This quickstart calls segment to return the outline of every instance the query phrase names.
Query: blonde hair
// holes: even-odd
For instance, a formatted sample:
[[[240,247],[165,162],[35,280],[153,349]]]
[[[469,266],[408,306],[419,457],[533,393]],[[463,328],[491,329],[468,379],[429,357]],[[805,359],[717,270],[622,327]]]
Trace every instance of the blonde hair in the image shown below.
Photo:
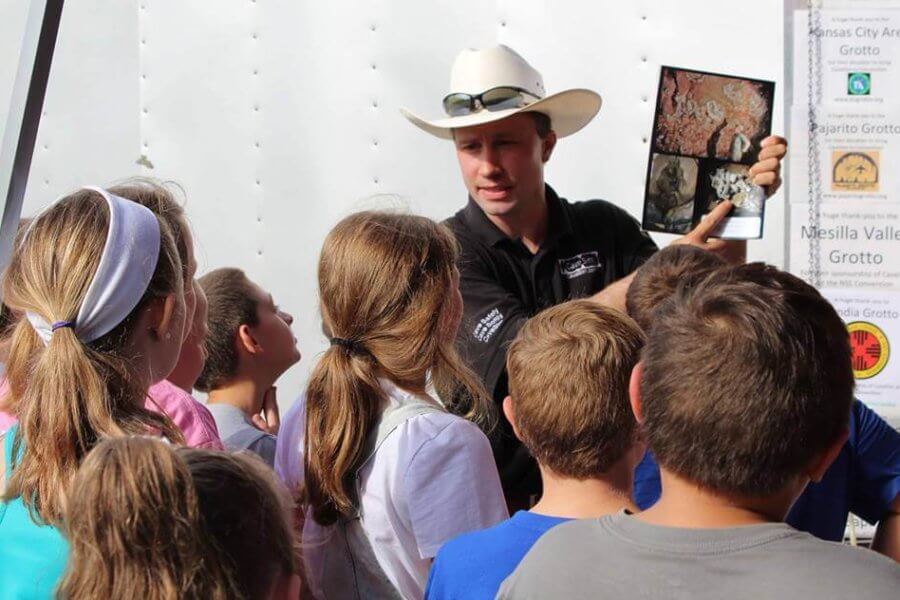
[[[176,199],[174,194],[170,188],[178,186],[170,182],[162,182],[151,178],[141,177],[132,177],[108,189],[109,193],[131,200],[148,208],[168,225],[181,261],[184,280],[187,286],[190,273],[188,240],[192,238],[186,215],[183,208]]]
[[[271,471],[252,455],[183,448],[177,449],[149,437],[125,437],[102,442],[87,457],[74,480],[66,527],[71,552],[58,595],[68,599],[116,598],[133,597],[150,600],[176,600],[181,598],[242,599],[267,598],[278,575],[295,572],[293,537],[286,491],[280,490]]]
[[[366,438],[378,419],[386,399],[378,380],[380,376],[413,393],[424,393],[427,375],[449,409],[490,429],[493,423],[493,408],[480,382],[460,360],[455,347],[455,332],[447,332],[447,303],[452,296],[457,252],[451,231],[425,217],[379,212],[360,212],[341,220],[326,237],[318,265],[319,296],[324,328],[331,335],[344,341],[327,349],[313,370],[306,392],[305,480],[301,499],[311,507],[314,520],[326,526],[352,511],[354,502],[348,475],[359,466]]]
[[[134,357],[126,354],[139,312],[154,298],[183,293],[180,262],[168,226],[160,220],[161,244],[156,270],[140,303],[122,323],[100,338],[87,344],[80,341],[72,328],[59,328],[46,346],[25,318],[15,325],[6,372],[10,386],[9,404],[20,420],[13,446],[13,456],[17,458],[3,498],[22,497],[31,512],[49,524],[60,525],[65,502],[65,490],[83,458],[102,437],[157,431],[177,442],[184,440],[169,418],[144,410],[145,384],[134,376]],[[98,265],[107,237],[109,213],[105,200],[96,192],[82,189],[57,203],[33,222],[26,237],[16,249],[3,280],[4,302],[18,313],[33,312],[50,322],[74,320]]]
[[[640,356],[645,337],[636,323],[623,313],[584,299],[567,302],[545,310],[526,322],[510,346],[507,355],[509,386],[515,414],[516,427],[526,447],[539,463],[561,476],[582,479],[597,477],[622,458],[635,441],[637,424],[631,410],[628,393],[631,373]]]

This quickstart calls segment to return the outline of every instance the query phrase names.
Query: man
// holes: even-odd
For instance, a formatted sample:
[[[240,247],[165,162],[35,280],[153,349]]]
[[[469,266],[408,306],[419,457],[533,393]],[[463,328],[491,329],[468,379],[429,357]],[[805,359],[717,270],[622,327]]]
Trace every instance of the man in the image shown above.
[[[560,524],[541,537],[510,578],[504,581],[497,598],[724,598],[728,597],[785,599],[892,598],[900,587],[900,566],[884,556],[816,538],[782,523],[790,507],[810,481],[820,481],[846,443],[854,386],[850,347],[845,325],[832,306],[811,285],[774,268],[757,263],[724,269],[692,287],[683,286],[658,309],[643,352],[631,378],[630,396],[633,412],[661,468],[662,498],[648,510]]]
[[[498,404],[507,395],[506,348],[528,317],[569,299],[588,297],[622,310],[630,276],[657,248],[632,217],[612,204],[599,200],[569,204],[544,182],[544,164],[550,159],[558,138],[575,133],[589,123],[601,108],[601,96],[590,90],[574,89],[546,96],[540,73],[509,47],[499,46],[482,50],[464,50],[457,58],[451,73],[451,93],[443,99],[448,118],[429,121],[401,108],[405,117],[431,135],[453,140],[464,182],[469,193],[468,205],[447,222],[461,243],[460,284],[466,313],[460,334],[466,357]],[[531,497],[540,492],[540,476],[533,460],[504,421],[493,443],[506,496],[513,507],[527,507]],[[783,138],[771,137],[763,141],[758,163],[750,169],[756,183],[773,193],[780,184],[779,168],[787,147]],[[746,245],[707,238],[732,205],[724,201],[701,225],[675,243],[688,243],[741,257]]]

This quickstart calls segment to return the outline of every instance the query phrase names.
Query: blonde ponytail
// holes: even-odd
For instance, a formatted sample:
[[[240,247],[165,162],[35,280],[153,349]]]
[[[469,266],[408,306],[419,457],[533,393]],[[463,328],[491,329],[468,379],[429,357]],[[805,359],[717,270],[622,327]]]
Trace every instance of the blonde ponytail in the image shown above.
[[[132,313],[109,333],[85,345],[70,327],[58,328],[45,346],[26,319],[20,320],[14,330],[6,372],[10,385],[9,405],[20,420],[12,452],[16,460],[3,499],[21,496],[32,513],[48,524],[61,525],[68,484],[86,453],[104,437],[160,432],[178,443],[184,439],[168,418],[144,410],[145,382],[135,375],[134,358],[127,353],[137,316],[152,298],[182,292],[181,265],[168,227],[160,221],[161,243],[157,266],[146,293]],[[27,236],[17,248],[3,279],[4,301],[12,309],[23,314],[33,312],[48,322],[74,321],[100,259],[106,239],[109,215],[105,200],[96,192],[81,190],[56,204],[32,223]]]

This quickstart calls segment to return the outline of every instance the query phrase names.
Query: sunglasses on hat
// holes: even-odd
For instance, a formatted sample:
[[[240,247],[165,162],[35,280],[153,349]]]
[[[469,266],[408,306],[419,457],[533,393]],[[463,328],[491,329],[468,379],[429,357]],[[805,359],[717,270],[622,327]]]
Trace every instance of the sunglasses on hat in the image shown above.
[[[443,106],[446,113],[452,117],[468,115],[482,110],[495,111],[523,107],[535,100],[540,100],[541,98],[523,88],[508,86],[502,86],[493,88],[479,94],[452,93],[443,98]]]

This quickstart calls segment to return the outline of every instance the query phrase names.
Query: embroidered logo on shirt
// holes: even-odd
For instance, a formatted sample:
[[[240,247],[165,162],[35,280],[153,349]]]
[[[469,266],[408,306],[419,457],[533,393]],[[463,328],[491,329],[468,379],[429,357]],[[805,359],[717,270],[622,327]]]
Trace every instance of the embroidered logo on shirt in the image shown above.
[[[559,265],[562,275],[569,279],[577,277],[597,271],[602,267],[597,250],[576,255],[572,257],[559,260]]]
[[[476,339],[481,342],[487,343],[503,323],[504,317],[498,308],[493,308],[486,316],[481,319],[475,328],[473,334]]]

